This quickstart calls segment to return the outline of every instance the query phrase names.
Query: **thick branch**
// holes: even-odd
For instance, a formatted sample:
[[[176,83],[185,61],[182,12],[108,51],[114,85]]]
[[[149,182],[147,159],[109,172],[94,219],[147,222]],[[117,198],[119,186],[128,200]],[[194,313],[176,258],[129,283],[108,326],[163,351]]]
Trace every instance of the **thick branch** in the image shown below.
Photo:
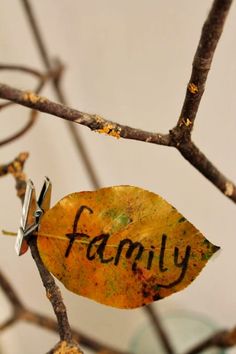
[[[133,128],[109,121],[106,120],[99,116],[82,112],[68,107],[59,103],[54,102],[46,98],[27,91],[22,91],[0,83],[0,97],[43,112],[86,126],[92,130],[95,131],[119,138],[120,137],[156,144],[176,147],[187,160],[200,172],[208,179],[223,193],[233,201],[236,202],[236,186],[218,170],[214,166],[200,150],[190,140],[186,141],[182,139],[182,134],[177,130],[173,130],[167,135],[149,132]]]
[[[210,11],[207,19],[203,27],[199,43],[194,57],[191,76],[187,88],[185,99],[177,126],[174,129],[180,130],[187,140],[193,128],[194,122],[205,87],[205,85],[217,44],[221,36],[226,18],[233,0],[215,0]]]
[[[90,114],[71,108],[59,103],[57,103],[46,98],[29,91],[23,91],[4,84],[0,84],[0,97],[30,108],[38,110],[63,119],[83,125],[94,131],[107,134],[118,138],[120,137],[148,142],[151,143],[166,145],[170,145],[169,135],[164,135],[145,131],[133,128],[109,121],[96,114]]]

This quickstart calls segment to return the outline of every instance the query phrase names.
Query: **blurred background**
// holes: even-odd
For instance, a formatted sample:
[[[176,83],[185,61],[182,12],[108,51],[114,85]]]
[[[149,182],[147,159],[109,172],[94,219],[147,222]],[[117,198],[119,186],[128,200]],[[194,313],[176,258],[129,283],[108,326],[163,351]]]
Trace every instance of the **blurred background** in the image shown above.
[[[179,115],[190,75],[193,56],[200,36],[201,28],[212,2],[187,0],[172,2],[157,0],[118,0],[74,0],[42,1],[31,0],[47,46],[52,58],[59,57],[66,67],[63,79],[63,86],[70,106],[86,112],[99,114],[110,120],[146,130],[165,133],[175,125]],[[210,262],[193,284],[183,291],[154,304],[164,318],[171,312],[189,312],[208,317],[218,328],[230,328],[236,325],[236,291],[235,272],[236,266],[235,205],[222,194],[172,148],[113,138],[90,132],[87,128],[77,126],[102,186],[126,184],[139,186],[159,194],[172,204],[187,218],[213,243],[222,247],[220,255]],[[193,140],[217,167],[232,180],[236,181],[235,155],[236,107],[235,93],[236,63],[235,33],[236,29],[236,7],[234,3],[227,19],[225,29],[216,52],[204,95],[195,124]],[[11,161],[19,152],[30,151],[30,157],[25,166],[26,174],[34,181],[37,191],[41,188],[44,176],[49,176],[53,183],[52,204],[71,192],[93,189],[82,161],[75,148],[65,122],[61,119],[41,113],[36,124],[24,137],[0,149],[0,163]],[[147,316],[142,309],[132,310],[120,310],[107,307],[73,294],[60,285],[67,308],[71,324],[87,334],[127,350],[138,330],[147,324]],[[1,63],[28,65],[40,69],[44,69],[20,0],[0,0],[0,35]],[[34,263],[29,253],[19,258],[15,255],[13,238],[1,237],[0,266],[5,272],[26,304],[36,310],[53,315]],[[19,323],[1,335],[0,342],[4,354],[40,354],[50,349],[58,340],[58,336],[47,331],[24,323]],[[16,231],[19,225],[21,212],[20,201],[16,198],[13,178],[9,176],[0,179],[0,229]],[[12,107],[1,112],[0,140],[19,129],[28,119],[28,109],[21,107]],[[22,89],[33,89],[37,82],[28,75],[14,72],[0,72],[0,81]],[[4,319],[10,311],[8,303],[0,291],[0,320]],[[48,84],[42,95],[55,99],[53,89]],[[236,354],[236,348],[228,352]]]

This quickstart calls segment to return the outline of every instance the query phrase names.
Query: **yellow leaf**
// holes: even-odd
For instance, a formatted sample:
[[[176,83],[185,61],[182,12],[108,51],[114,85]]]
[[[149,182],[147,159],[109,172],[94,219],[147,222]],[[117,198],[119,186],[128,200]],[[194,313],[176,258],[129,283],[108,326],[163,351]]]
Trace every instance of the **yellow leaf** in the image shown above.
[[[54,207],[45,213],[41,220],[38,236],[38,246],[40,254],[45,265],[69,290],[107,305],[120,308],[135,308],[165,297],[184,288],[192,282],[212,255],[220,248],[213,245],[189,222],[172,206],[159,196],[151,192],[132,186],[116,186],[102,189],[92,192],[83,192],[70,194],[57,203]]]

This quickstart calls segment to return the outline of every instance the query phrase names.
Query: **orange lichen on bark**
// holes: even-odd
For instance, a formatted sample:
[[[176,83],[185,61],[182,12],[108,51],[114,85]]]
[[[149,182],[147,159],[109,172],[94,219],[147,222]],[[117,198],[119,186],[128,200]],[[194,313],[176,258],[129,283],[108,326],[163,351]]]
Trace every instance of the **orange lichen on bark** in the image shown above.
[[[192,123],[190,119],[188,118],[182,118],[181,122],[179,123],[179,127],[182,127],[183,125],[183,124],[187,127],[189,127]]]
[[[233,183],[228,181],[227,181],[225,185],[225,190],[224,194],[227,196],[231,196],[233,194],[234,188]]]
[[[199,91],[197,86],[198,85],[196,85],[193,83],[189,83],[188,88],[189,91],[193,94],[199,93],[197,92]]]
[[[110,136],[112,136],[118,139],[120,138],[120,130],[114,125],[110,123],[106,123],[103,127],[103,128],[96,130],[96,132],[109,135]]]
[[[73,345],[69,344],[65,341],[61,341],[55,348],[54,347],[53,354],[83,354],[83,353],[79,348],[77,345]]]
[[[183,120],[183,124],[184,123],[186,127],[189,127],[192,123],[190,119],[188,118],[185,120]]]
[[[34,93],[29,91],[28,91],[24,93],[23,98],[23,99],[32,103],[36,103],[40,101],[42,101],[42,97],[41,97]]]

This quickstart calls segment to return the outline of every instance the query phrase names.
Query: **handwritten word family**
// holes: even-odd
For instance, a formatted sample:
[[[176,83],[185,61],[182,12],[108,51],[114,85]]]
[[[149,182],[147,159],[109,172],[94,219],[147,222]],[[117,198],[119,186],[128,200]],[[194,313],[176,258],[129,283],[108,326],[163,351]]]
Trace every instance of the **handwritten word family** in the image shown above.
[[[103,233],[94,237],[91,237],[87,234],[78,232],[79,222],[81,215],[86,212],[92,215],[94,212],[90,207],[83,205],[78,210],[74,219],[72,233],[67,233],[66,237],[70,240],[65,253],[65,258],[69,257],[75,240],[86,240],[85,244],[87,245],[86,258],[90,261],[99,260],[101,263],[106,264],[112,263],[116,266],[119,266],[122,256],[131,261],[131,268],[134,273],[137,272],[140,262],[142,262],[142,267],[144,267],[148,270],[155,270],[159,273],[165,273],[169,270],[165,263],[167,252],[167,247],[171,247],[171,244],[168,244],[168,236],[165,234],[160,235],[160,247],[154,247],[152,244],[148,249],[143,246],[142,242],[137,241],[133,241],[129,238],[121,239],[114,249],[114,254],[108,256],[107,251],[109,244],[109,240],[111,236],[109,233]],[[184,279],[188,266],[191,253],[191,246],[187,245],[184,251],[181,249],[181,255],[178,247],[172,245],[171,253],[173,261],[173,266],[180,270],[176,280],[166,284],[158,284],[159,287],[168,288],[174,287]],[[170,256],[170,252],[168,252],[168,257]]]

